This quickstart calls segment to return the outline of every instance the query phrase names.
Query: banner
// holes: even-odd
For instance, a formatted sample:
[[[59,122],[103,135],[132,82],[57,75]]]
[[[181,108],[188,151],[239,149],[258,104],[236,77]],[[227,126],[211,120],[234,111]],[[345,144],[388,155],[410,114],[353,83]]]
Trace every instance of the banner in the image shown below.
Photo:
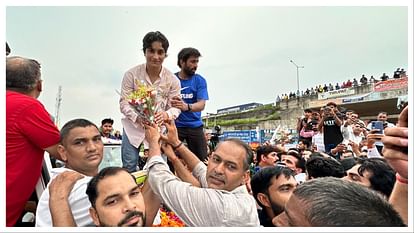
[[[331,98],[336,98],[338,97],[351,95],[355,94],[355,92],[354,88],[345,88],[343,89],[336,90],[320,93],[318,93],[318,99],[321,100]]]
[[[310,101],[309,104],[308,108],[315,108],[325,106],[327,103],[332,102],[336,103],[338,105],[342,104],[342,99],[325,99],[323,100],[318,100]]]
[[[225,131],[224,130],[223,135],[220,136],[221,139],[232,138],[237,138],[247,143],[249,143],[255,141],[259,141],[257,137],[257,132],[254,130],[239,130],[237,131]]]
[[[408,78],[406,77],[398,79],[392,79],[384,81],[381,81],[374,84],[374,91],[379,92],[392,90],[406,88],[408,87]]]
[[[372,93],[368,93],[358,96],[356,96],[344,98],[342,99],[342,103],[349,103],[360,102],[365,100],[365,96],[366,97]]]

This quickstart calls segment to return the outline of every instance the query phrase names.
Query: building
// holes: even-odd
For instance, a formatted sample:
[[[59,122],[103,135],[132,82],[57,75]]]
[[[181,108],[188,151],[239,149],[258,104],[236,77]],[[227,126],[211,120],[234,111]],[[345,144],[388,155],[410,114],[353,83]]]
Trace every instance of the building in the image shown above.
[[[217,114],[226,114],[238,112],[249,110],[253,109],[260,106],[263,106],[263,104],[257,103],[250,103],[246,104],[240,105],[224,108],[220,109],[217,110]]]

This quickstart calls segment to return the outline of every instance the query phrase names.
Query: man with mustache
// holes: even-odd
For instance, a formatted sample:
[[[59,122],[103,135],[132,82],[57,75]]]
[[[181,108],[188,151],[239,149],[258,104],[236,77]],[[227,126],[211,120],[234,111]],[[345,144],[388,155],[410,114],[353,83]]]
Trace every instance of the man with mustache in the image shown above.
[[[118,167],[106,167],[90,180],[86,189],[86,193],[90,203],[89,214],[93,221],[94,225],[104,227],[123,227],[130,226],[134,227],[151,226],[156,212],[159,207],[159,201],[156,197],[148,200],[155,204],[153,205],[148,201],[148,209],[144,203],[144,198],[150,191],[147,187],[143,188],[141,184],[137,184],[134,177],[124,168]],[[65,172],[52,181],[49,188],[51,193],[55,193],[51,197],[51,203],[50,207],[53,218],[53,226],[76,226],[70,207],[67,204],[68,194],[76,180],[83,178],[81,174],[74,172]],[[146,211],[153,211],[147,215]]]
[[[171,102],[172,106],[180,109],[181,113],[175,121],[177,127],[179,138],[182,142],[185,140],[189,149],[203,162],[207,157],[207,143],[205,137],[204,138],[203,124],[201,117],[201,111],[204,110],[206,102],[209,99],[206,80],[200,75],[196,73],[199,61],[200,53],[197,49],[189,47],[190,48],[184,48],[179,52],[177,64],[181,70],[175,74],[181,83],[181,95],[174,97]]]
[[[166,136],[161,136],[156,124],[146,126],[146,138],[149,143],[149,153],[147,165],[149,172],[148,182],[154,192],[187,226],[198,227],[237,227],[256,226],[260,225],[257,213],[255,200],[248,192],[245,184],[249,177],[249,165],[253,159],[253,154],[249,146],[240,140],[232,138],[219,143],[215,151],[210,155],[207,166],[179,140],[177,130],[173,121],[164,121],[168,132]],[[163,147],[171,147],[178,152],[201,185],[201,189],[181,180],[171,173],[167,164],[162,158],[159,142],[161,137],[164,143]],[[185,177],[192,174],[182,165],[180,170],[175,171]]]
[[[295,178],[295,173],[290,168],[281,166],[271,166],[269,167],[265,167],[261,169],[252,177],[251,184],[253,195],[261,209],[258,209],[258,213],[261,225],[265,227],[273,227],[272,219],[284,211],[284,207],[291,194],[298,184]]]
[[[81,226],[79,227],[106,225],[106,220],[103,224],[95,219],[97,211],[91,212],[90,208],[97,210],[97,204],[95,203],[99,192],[99,197],[113,191],[112,195],[119,195],[123,193],[130,193],[139,197],[139,202],[143,198],[140,189],[135,188],[137,185],[131,175],[125,170],[128,175],[128,180],[130,176],[133,184],[128,183],[121,187],[124,181],[118,181],[114,180],[114,189],[108,181],[101,186],[92,182],[93,181],[92,177],[96,176],[101,179],[107,173],[98,173],[98,168],[103,156],[103,143],[101,139],[101,135],[96,125],[89,121],[84,119],[75,119],[66,123],[61,130],[61,141],[58,147],[58,151],[65,162],[65,168],[57,168],[52,170],[54,178],[43,193],[38,204],[36,216],[36,226],[62,226],[66,227],[71,226]],[[147,215],[152,217],[147,224],[152,225],[152,220],[156,213],[159,207],[159,202],[149,188],[145,190],[145,194],[151,202],[148,206],[148,210],[153,211]],[[101,215],[106,216],[112,213],[115,215],[111,210]],[[95,196],[92,202],[88,192]],[[117,172],[113,172],[106,176],[118,175]],[[94,185],[88,189],[88,183]],[[110,219],[117,219],[114,217],[107,217]],[[115,193],[120,187],[121,191]],[[130,212],[128,207],[125,211]],[[109,204],[103,206],[114,206]],[[115,199],[114,202],[120,202]],[[143,205],[143,201],[139,205]]]
[[[91,180],[86,191],[92,206],[90,209],[90,214],[96,226],[101,226],[136,227],[141,227],[145,225],[145,208],[144,199],[141,190],[141,185],[137,185],[133,176],[125,169],[117,167],[107,167],[100,171],[98,175]]]
[[[90,204],[85,193],[87,185],[91,178],[97,174],[99,165],[103,157],[103,150],[104,146],[101,139],[101,135],[96,125],[85,119],[75,119],[66,123],[62,128],[60,134],[60,143],[58,146],[58,152],[65,163],[65,167],[52,169],[51,172],[53,178],[66,171],[75,171],[80,173],[85,176],[76,182],[72,190],[68,194],[68,203],[73,213],[77,226],[92,226],[93,222],[88,213]],[[49,208],[49,185],[41,195],[37,208],[36,215],[36,227],[53,227],[51,214]]]

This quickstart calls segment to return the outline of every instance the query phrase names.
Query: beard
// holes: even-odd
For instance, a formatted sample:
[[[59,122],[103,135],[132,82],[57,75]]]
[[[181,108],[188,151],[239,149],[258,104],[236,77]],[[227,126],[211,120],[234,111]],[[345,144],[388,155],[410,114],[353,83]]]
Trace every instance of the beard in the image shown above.
[[[137,221],[136,223],[129,225],[126,226],[128,227],[143,227],[145,223],[145,216],[142,212],[138,211],[132,211],[128,213],[127,213],[125,217],[115,226],[120,227],[121,227],[133,217],[138,217],[141,219]],[[106,223],[101,220],[98,215],[100,225],[98,226],[103,227],[112,227],[112,225]]]
[[[129,225],[126,226],[131,227],[140,227],[144,226],[145,222],[145,217],[143,213],[139,211],[132,211],[128,213],[127,213],[125,217],[118,223],[118,227],[120,227],[122,226],[130,220],[131,218],[135,217],[139,217],[140,219],[139,221],[133,224]]]
[[[272,210],[275,215],[276,216],[280,214],[284,211],[284,207],[278,205],[271,201],[271,206]]]
[[[191,76],[194,75],[196,70],[195,69],[193,70],[187,67],[185,67],[184,66],[183,71],[187,76]]]

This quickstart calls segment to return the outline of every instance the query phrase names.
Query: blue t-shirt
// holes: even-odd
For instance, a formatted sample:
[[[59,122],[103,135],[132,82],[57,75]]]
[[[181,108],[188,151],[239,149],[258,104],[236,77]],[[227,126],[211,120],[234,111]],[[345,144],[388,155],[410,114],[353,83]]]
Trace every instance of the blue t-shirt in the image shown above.
[[[190,104],[196,103],[199,100],[208,100],[207,84],[204,78],[200,74],[195,74],[190,78],[186,80],[178,78],[178,73],[174,73],[180,81],[181,85],[181,97],[185,103]],[[175,122],[177,127],[185,127],[194,128],[202,126],[203,124],[201,117],[201,112],[196,112],[182,111],[178,118],[177,118]]]

